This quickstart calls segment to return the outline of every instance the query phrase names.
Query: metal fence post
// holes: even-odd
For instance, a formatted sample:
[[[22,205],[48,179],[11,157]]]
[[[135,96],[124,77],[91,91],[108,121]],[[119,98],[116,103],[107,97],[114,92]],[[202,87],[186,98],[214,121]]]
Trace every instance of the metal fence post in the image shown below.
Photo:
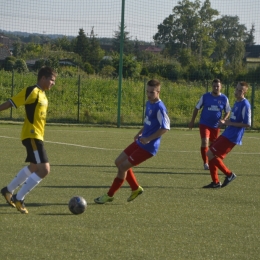
[[[251,128],[253,128],[254,122],[254,106],[255,92],[255,84],[252,84],[252,88],[251,101]]]
[[[80,107],[80,74],[78,77],[78,104],[77,119],[78,124],[80,120],[79,121]]]
[[[144,78],[144,82],[143,95],[143,104],[142,119],[142,125],[144,122],[145,108],[146,94],[145,96],[146,92],[146,81]]]
[[[118,104],[117,123],[117,127],[119,128],[121,125],[121,104],[122,86],[122,81],[123,63],[123,54],[124,36],[124,20],[125,4],[125,0],[122,0],[121,20],[121,26],[120,45],[120,52],[119,67],[119,71],[118,90]]]
[[[12,78],[11,93],[11,98],[13,96],[14,88],[14,70],[12,70]],[[12,119],[13,109],[12,105],[11,107],[10,112],[10,119]]]

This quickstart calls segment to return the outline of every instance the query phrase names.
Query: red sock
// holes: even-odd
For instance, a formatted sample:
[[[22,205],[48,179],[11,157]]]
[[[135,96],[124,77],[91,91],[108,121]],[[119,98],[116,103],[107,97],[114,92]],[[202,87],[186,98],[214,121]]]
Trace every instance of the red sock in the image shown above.
[[[121,178],[116,177],[113,182],[107,194],[109,195],[107,196],[113,197],[113,196],[117,190],[121,187],[124,181],[124,179],[119,179]]]
[[[216,165],[214,159],[216,158],[213,158],[213,159],[209,161],[209,167],[212,180],[214,183],[218,183],[219,182],[218,171],[218,167]]]
[[[226,167],[222,160],[223,159],[221,159],[217,157],[216,156],[213,160],[212,158],[212,162],[214,159],[214,163],[225,175],[230,176],[232,172]]]
[[[127,172],[126,180],[129,184],[130,186],[132,191],[135,190],[137,190],[139,186],[133,171],[131,167]]]
[[[201,154],[204,164],[207,163],[208,163],[207,153],[208,149],[208,147],[201,147],[200,150],[201,150]]]

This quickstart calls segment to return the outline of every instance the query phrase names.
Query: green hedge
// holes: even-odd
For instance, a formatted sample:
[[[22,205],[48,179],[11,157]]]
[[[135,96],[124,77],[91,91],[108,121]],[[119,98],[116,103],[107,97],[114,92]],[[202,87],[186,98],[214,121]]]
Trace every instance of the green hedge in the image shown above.
[[[118,79],[104,78],[86,75],[82,76],[75,75],[74,77],[57,76],[56,85],[52,90],[47,92],[49,103],[47,122],[92,124],[117,125],[118,105]],[[162,87],[160,97],[164,102],[167,107],[172,126],[186,127],[191,117],[193,109],[201,95],[207,91],[211,91],[211,82],[201,83],[195,83],[162,81]],[[143,106],[146,99],[144,87],[147,80],[123,80],[122,85],[122,93],[120,117],[120,125],[141,125],[143,117]],[[7,100],[12,94],[16,94],[24,87],[36,84],[36,73],[28,73],[24,74],[14,73],[13,88],[12,87],[12,72],[7,72],[2,70],[0,73],[0,99],[1,103]],[[259,99],[260,92],[257,86],[254,93],[253,122],[256,129],[260,128],[260,117],[259,110],[260,106]],[[5,111],[1,112],[1,118],[7,120],[23,120],[24,109],[18,108],[11,111]],[[234,103],[233,86],[223,84],[222,92],[229,96],[231,105]],[[248,96],[249,101],[252,102],[252,91],[249,91]]]

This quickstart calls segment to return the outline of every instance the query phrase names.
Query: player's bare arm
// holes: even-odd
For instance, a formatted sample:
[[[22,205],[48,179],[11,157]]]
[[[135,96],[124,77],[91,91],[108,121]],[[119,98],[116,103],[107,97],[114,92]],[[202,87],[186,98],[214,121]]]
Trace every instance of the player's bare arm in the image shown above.
[[[144,127],[142,127],[136,135],[135,134],[134,141],[135,141],[140,137],[143,131]]]
[[[220,125],[232,126],[244,128],[242,127],[250,127],[250,125],[238,122],[233,122],[228,119],[226,120],[221,119],[223,120],[220,120]]]
[[[0,105],[0,111],[6,110],[7,109],[11,107],[12,107],[12,105],[10,101],[8,101],[4,102],[4,103]]]
[[[193,113],[192,118],[188,126],[189,126],[189,129],[192,129],[194,125],[194,122],[199,110],[195,107]]]
[[[224,114],[223,120],[227,120],[230,114],[230,112],[228,112]]]

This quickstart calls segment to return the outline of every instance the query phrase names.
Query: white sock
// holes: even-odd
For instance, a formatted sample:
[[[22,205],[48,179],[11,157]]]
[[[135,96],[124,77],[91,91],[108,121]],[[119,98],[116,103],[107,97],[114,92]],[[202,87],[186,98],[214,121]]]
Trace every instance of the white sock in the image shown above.
[[[32,173],[30,176],[23,185],[17,194],[16,197],[17,200],[24,200],[24,197],[34,188],[39,184],[42,179],[35,173]]]
[[[14,190],[24,183],[26,180],[31,174],[30,169],[29,171],[28,166],[27,166],[23,168],[22,168],[15,177],[10,183],[7,187],[8,191],[12,193],[13,195]]]

